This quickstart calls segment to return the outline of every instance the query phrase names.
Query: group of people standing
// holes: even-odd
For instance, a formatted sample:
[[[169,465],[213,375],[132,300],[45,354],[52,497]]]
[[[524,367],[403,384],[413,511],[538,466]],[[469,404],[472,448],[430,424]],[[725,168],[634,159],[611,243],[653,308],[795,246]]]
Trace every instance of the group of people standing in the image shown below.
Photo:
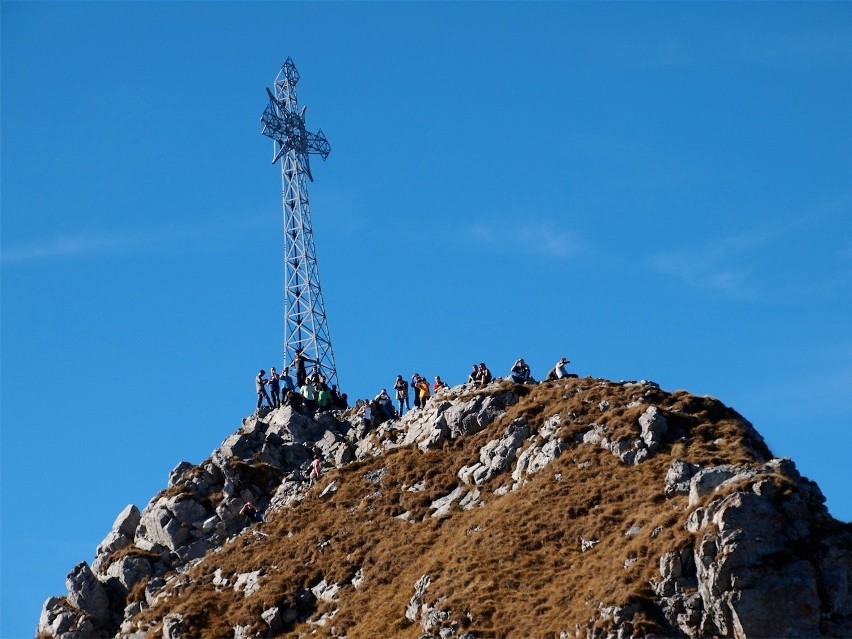
[[[305,355],[298,349],[291,365],[296,370],[296,381],[289,375],[290,367],[286,365],[281,374],[277,373],[275,367],[270,368],[269,378],[265,377],[266,371],[261,369],[256,377],[257,409],[261,409],[265,400],[268,407],[274,409],[284,405],[288,405],[299,411],[305,410],[316,411],[348,408],[348,400],[345,393],[339,393],[336,385],[328,385],[317,365],[309,376],[307,370],[307,362],[318,363]]]
[[[306,363],[317,363],[298,350],[291,365],[296,371],[296,381],[289,375],[290,367],[286,366],[280,375],[273,366],[267,379],[265,370],[260,370],[256,378],[257,408],[262,408],[264,400],[271,409],[287,404],[300,411],[318,411],[348,408],[348,395],[339,393],[336,386],[329,387],[318,366],[308,376]],[[396,407],[387,390],[383,389],[374,399],[358,400],[355,405],[363,426],[369,427],[401,416],[412,407],[409,401],[409,392],[413,391],[413,409],[424,407],[432,395],[449,386],[437,375],[431,385],[426,378],[418,373],[414,373],[409,382],[398,374],[393,387],[397,403]],[[510,369],[509,379],[515,384],[534,383],[530,368],[523,358],[519,358]],[[466,381],[480,388],[489,384],[495,379],[485,363],[474,365]],[[571,362],[563,356],[549,372],[546,379],[551,380],[578,376],[567,372],[566,365]]]
[[[380,393],[372,400],[360,400],[356,402],[357,414],[361,420],[361,426],[364,431],[385,421],[401,417],[408,410],[412,410],[409,401],[409,391],[414,390],[414,409],[423,407],[432,395],[445,388],[450,388],[439,376],[435,376],[434,381],[431,386],[426,378],[418,373],[412,375],[410,383],[405,380],[400,373],[395,380],[394,389],[398,406],[395,407],[391,398],[386,389],[381,389]]]

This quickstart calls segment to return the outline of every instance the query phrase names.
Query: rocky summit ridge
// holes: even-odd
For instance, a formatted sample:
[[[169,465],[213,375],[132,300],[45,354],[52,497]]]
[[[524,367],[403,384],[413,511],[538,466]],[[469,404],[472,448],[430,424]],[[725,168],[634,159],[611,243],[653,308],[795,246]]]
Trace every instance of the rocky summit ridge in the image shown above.
[[[716,399],[662,390],[652,382],[617,382],[583,377],[518,386],[501,379],[484,388],[462,385],[437,393],[425,407],[365,431],[353,410],[312,416],[282,408],[253,415],[200,465],[181,461],[169,475],[168,485],[141,510],[131,504],[120,513],[89,564],[82,561],[67,575],[67,594],[45,601],[36,636],[69,639],[96,637],[185,639],[207,637],[428,637],[478,639],[489,637],[852,637],[852,527],[830,517],[818,486],[800,475],[791,459],[775,459],[752,424]],[[248,500],[265,510],[265,522],[250,524],[238,513]],[[316,452],[325,460],[324,474],[314,486],[308,481],[308,463]]]

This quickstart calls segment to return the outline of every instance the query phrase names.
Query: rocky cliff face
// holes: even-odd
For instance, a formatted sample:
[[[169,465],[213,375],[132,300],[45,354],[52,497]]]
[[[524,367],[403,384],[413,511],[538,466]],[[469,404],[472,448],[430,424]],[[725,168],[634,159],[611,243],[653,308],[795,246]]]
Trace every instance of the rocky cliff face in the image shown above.
[[[167,487],[140,512],[133,504],[120,513],[89,565],[83,561],[67,577],[68,594],[45,601],[37,632],[40,637],[166,637],[466,637],[836,637],[852,635],[852,528],[829,517],[819,487],[799,475],[791,459],[774,459],[759,434],[746,420],[714,399],[661,391],[653,382],[619,383],[587,378],[520,386],[500,380],[481,390],[461,385],[432,398],[428,406],[364,433],[353,413],[306,416],[284,408],[251,417],[202,464],[180,463],[170,474]],[[250,524],[238,512],[247,500],[265,509],[266,522]],[[315,486],[308,481],[307,464],[316,451],[324,458],[324,474]]]

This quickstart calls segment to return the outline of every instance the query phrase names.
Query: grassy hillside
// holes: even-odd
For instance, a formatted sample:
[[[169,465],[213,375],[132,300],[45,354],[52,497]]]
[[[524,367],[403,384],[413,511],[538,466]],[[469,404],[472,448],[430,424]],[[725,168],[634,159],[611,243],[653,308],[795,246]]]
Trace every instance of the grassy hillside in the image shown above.
[[[166,595],[138,618],[153,636],[161,636],[161,619],[168,613],[183,613],[187,637],[233,637],[235,625],[264,634],[269,631],[260,614],[273,606],[287,607],[299,616],[280,635],[361,638],[422,636],[424,627],[404,617],[416,583],[424,574],[432,577],[424,601],[447,614],[459,635],[466,631],[478,637],[552,637],[587,629],[592,618],[602,631],[610,622],[600,608],[632,604],[637,611],[632,624],[637,635],[662,630],[649,582],[658,577],[661,553],[697,543],[686,529],[687,495],[664,496],[664,475],[675,458],[702,465],[756,463],[771,457],[762,439],[740,415],[712,398],[696,397],[681,391],[670,394],[648,385],[614,383],[587,378],[515,387],[521,399],[483,432],[444,443],[442,450],[419,451],[416,446],[394,449],[377,458],[346,465],[326,474],[304,501],[268,514],[267,521],[246,530],[169,583]],[[524,417],[533,435],[554,414],[561,419],[556,436],[568,442],[568,449],[520,489],[498,496],[493,492],[513,483],[509,471],[480,486],[480,502],[468,509],[455,505],[446,516],[432,517],[431,503],[460,486],[457,470],[478,460],[480,447],[501,435],[514,420]],[[607,450],[582,443],[582,435],[593,423],[605,427],[610,440],[638,438],[638,418],[650,403],[660,407],[670,426],[663,448],[640,465],[626,466]],[[333,603],[315,599],[305,592],[322,581],[341,585]],[[259,570],[259,588],[249,596],[233,587],[237,575]],[[320,499],[321,492],[334,481],[337,491]],[[142,598],[144,584],[139,584],[130,598]],[[491,393],[512,388],[507,383]]]

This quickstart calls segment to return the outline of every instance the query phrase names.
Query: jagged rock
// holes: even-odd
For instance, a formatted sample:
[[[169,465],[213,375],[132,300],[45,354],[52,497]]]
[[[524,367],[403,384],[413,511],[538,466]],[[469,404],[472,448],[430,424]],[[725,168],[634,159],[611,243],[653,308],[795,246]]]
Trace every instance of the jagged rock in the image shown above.
[[[724,465],[715,467],[702,469],[695,473],[690,482],[689,499],[689,506],[695,506],[703,496],[711,492],[735,476],[744,479],[749,475],[753,475],[752,471],[729,465]]]
[[[406,609],[405,616],[410,622],[415,622],[421,614],[421,607],[423,603],[423,598],[431,581],[431,576],[427,574],[421,577],[414,585],[414,592]]]
[[[127,594],[139,580],[151,576],[153,572],[150,562],[146,558],[132,555],[127,555],[110,564],[106,572],[107,576],[115,579],[114,583],[118,584],[123,595]]]
[[[753,426],[713,399],[662,393],[654,384],[563,380],[539,387],[514,387],[498,381],[485,389],[458,387],[431,399],[427,406],[361,434],[354,411],[307,416],[285,408],[253,415],[198,467],[184,461],[170,473],[168,489],[156,496],[141,513],[131,504],[120,515],[97,551],[93,565],[100,579],[83,563],[66,597],[46,601],[39,622],[39,632],[46,637],[140,639],[162,629],[163,637],[187,637],[185,617],[169,613],[170,601],[187,601],[186,592],[206,586],[224,596],[264,598],[263,613],[250,624],[232,626],[234,637],[282,634],[292,623],[326,625],[330,636],[336,636],[332,620],[355,590],[362,599],[388,586],[381,567],[355,550],[367,524],[381,520],[417,540],[418,527],[433,526],[432,534],[478,535],[464,552],[489,552],[488,542],[512,538],[512,531],[490,531],[494,503],[531,505],[540,496],[559,509],[561,495],[569,495],[562,521],[590,519],[568,535],[570,566],[556,555],[536,565],[574,570],[613,551],[596,522],[614,520],[633,546],[613,563],[620,579],[636,579],[643,557],[659,557],[659,576],[641,596],[642,632],[649,636],[721,636],[745,639],[767,636],[852,636],[852,530],[830,519],[818,486],[801,477],[790,460],[772,458]],[[324,561],[353,570],[338,584],[325,580],[310,561],[305,565],[314,587],[269,594],[276,582],[276,559],[245,567],[245,574],[189,570],[243,546],[281,544],[274,534],[291,513],[278,511],[315,498],[302,506],[345,510],[350,524],[309,537]],[[476,609],[455,620],[444,599],[425,602],[435,556],[431,557],[404,613],[409,622],[421,624],[426,637],[474,637],[461,629],[478,622]],[[547,636],[631,637],[641,605],[603,600],[589,621],[547,631]],[[622,489],[598,492],[601,482],[622,481],[607,455],[635,468],[623,469],[665,491],[666,499],[620,515],[618,504],[600,503],[601,495],[627,493]],[[366,470],[331,469],[321,492],[307,481],[308,461],[318,452],[328,468],[361,460]],[[736,458],[738,463],[703,468],[688,460],[695,439],[716,446],[720,459]],[[719,419],[737,430],[737,440],[710,442],[690,425]],[[525,553],[553,539],[527,519],[517,539]],[[239,512],[246,500],[253,500],[270,517],[270,526],[248,527]],[[634,467],[655,455],[667,456],[676,436],[682,448],[663,477],[658,464]],[[423,459],[446,459],[427,450],[440,446],[453,461],[445,469],[423,468]],[[507,596],[528,596],[509,581],[488,593],[498,607],[505,587]],[[127,591],[144,583],[144,599],[127,604]],[[444,594],[454,587],[452,570],[439,573]],[[161,623],[138,620],[141,611],[154,606]],[[533,405],[530,398],[549,395],[561,406]],[[355,477],[364,493],[360,504],[347,483]],[[477,488],[502,474],[510,475],[496,487]],[[334,610],[316,610],[316,601],[334,602]],[[671,528],[677,530],[675,547],[653,546],[672,539]],[[453,441],[489,430],[473,443]],[[607,451],[606,455],[590,454],[587,446]],[[132,543],[153,555],[126,548]],[[400,487],[387,479],[403,477]]]
[[[101,574],[108,558],[114,552],[132,544],[141,516],[140,512],[135,505],[130,504],[118,515],[109,534],[98,546],[95,553],[95,558],[92,564],[93,572]]]
[[[170,472],[167,486],[170,488],[176,485],[182,477],[185,472],[194,467],[189,461],[182,461]],[[133,533],[131,533],[124,533],[129,535]]]
[[[98,546],[96,550],[95,558],[92,564],[93,571],[99,574],[102,573],[108,559],[114,552],[132,544],[132,539],[120,532],[113,530],[107,536]]]
[[[234,585],[234,590],[238,591],[242,590],[245,596],[247,597],[256,592],[260,585],[259,581],[260,571],[253,571],[246,573],[241,573],[237,575]]]
[[[185,500],[193,503],[184,505],[178,505],[177,497],[163,497],[150,505],[143,511],[135,539],[135,544],[146,550],[153,550],[158,546],[167,548],[174,551],[184,543],[190,536],[186,520],[188,514],[193,512],[198,514],[199,519],[203,519],[206,511],[193,500]],[[177,507],[183,518],[178,518],[173,511]]]
[[[190,639],[186,633],[186,629],[182,615],[178,613],[170,613],[163,618],[163,630],[162,635],[163,639]]]
[[[132,539],[140,522],[141,514],[138,508],[133,504],[128,504],[117,517],[112,527],[112,530],[123,534]]]
[[[270,632],[274,635],[280,633],[284,628],[284,623],[281,609],[278,606],[262,611],[261,616],[263,620],[269,627]]]
[[[526,478],[535,474],[544,468],[561,454],[563,450],[563,442],[557,439],[549,439],[542,445],[533,445],[524,450],[519,457],[512,475],[514,482],[512,489],[517,490],[523,486],[526,482]]]
[[[37,629],[38,636],[48,636],[57,637],[65,633],[70,630],[78,614],[68,608],[68,604],[64,598],[50,597],[44,604],[42,610]]]
[[[111,615],[109,597],[103,585],[96,577],[86,562],[80,562],[66,578],[66,586],[68,590],[67,598],[70,604],[92,617],[99,622],[109,622]]]
[[[431,517],[440,517],[446,515],[449,511],[453,503],[459,499],[465,492],[464,487],[458,486],[451,492],[443,497],[437,499],[430,504],[429,508],[434,510]]]
[[[326,486],[320,494],[320,498],[324,498],[332,494],[338,490],[339,485],[337,481],[332,481]]]
[[[691,479],[700,468],[698,464],[692,464],[678,459],[674,461],[668,470],[665,479],[665,487],[664,491],[667,496],[671,496],[675,494],[682,494],[689,493],[691,485]]]
[[[335,600],[340,589],[339,584],[329,583],[324,579],[310,589],[315,597],[319,600],[327,602],[331,602]]]
[[[491,440],[480,449],[479,464],[473,469],[471,475],[473,483],[480,485],[484,483],[507,468],[514,459],[517,451],[529,435],[529,427],[522,418],[509,425],[501,439]],[[459,473],[466,473],[464,467]]]
[[[656,406],[650,406],[639,418],[639,424],[641,428],[641,438],[648,450],[653,453],[658,449],[668,429],[667,420]]]

